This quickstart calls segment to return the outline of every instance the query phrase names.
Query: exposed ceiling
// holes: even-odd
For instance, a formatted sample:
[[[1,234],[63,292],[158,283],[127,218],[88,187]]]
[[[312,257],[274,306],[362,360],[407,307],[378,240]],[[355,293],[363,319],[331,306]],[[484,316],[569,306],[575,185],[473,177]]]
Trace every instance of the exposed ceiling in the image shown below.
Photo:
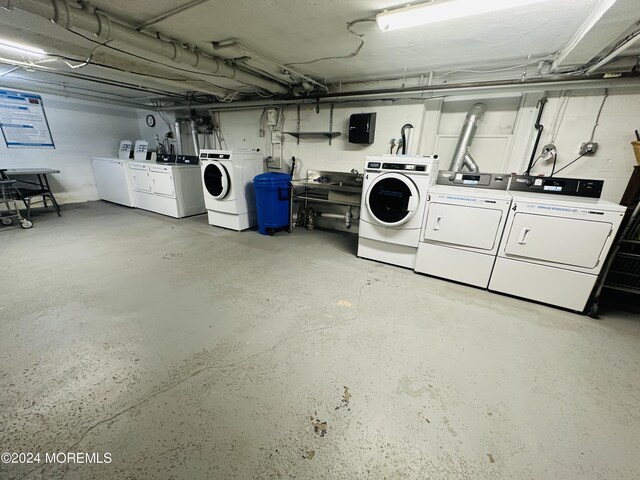
[[[373,20],[377,12],[405,5],[397,0],[147,0],[94,0],[90,3],[58,0],[0,0],[0,23],[2,40],[26,43],[47,51],[46,56],[0,50],[0,62],[7,65],[0,73],[0,85],[26,84],[43,89],[61,89],[70,94],[102,97],[128,103],[237,101],[255,98],[291,98],[379,88],[401,88],[487,80],[598,77],[617,62],[614,70],[635,73],[640,49],[640,15],[636,0],[550,0],[509,10],[393,32],[381,32]]]

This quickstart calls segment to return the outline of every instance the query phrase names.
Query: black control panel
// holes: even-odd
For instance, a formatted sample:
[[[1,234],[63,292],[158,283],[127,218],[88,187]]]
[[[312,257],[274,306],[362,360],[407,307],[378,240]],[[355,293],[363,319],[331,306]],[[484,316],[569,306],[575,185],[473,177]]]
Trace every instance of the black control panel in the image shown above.
[[[474,188],[481,188],[499,190],[506,190],[509,183],[510,174],[485,173],[477,172],[478,173],[460,172],[443,170],[439,171],[436,183],[439,185],[449,185]]]
[[[177,155],[163,154],[157,156],[156,161],[157,163],[170,164],[175,164]]]
[[[176,158],[176,164],[197,165],[199,164],[199,157],[197,156],[185,155],[178,155]]]
[[[552,177],[541,177],[521,175],[516,175],[512,177],[509,190],[514,191],[524,191],[547,194],[577,196],[595,198],[600,198],[601,196],[604,181],[600,180],[583,179]]]
[[[218,153],[202,152],[199,158],[202,159],[230,159],[231,155],[229,154]]]

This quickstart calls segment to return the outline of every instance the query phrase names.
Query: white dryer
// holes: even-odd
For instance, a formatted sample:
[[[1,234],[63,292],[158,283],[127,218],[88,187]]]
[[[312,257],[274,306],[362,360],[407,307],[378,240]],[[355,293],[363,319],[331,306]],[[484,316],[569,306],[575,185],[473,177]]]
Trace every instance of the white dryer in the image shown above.
[[[361,257],[413,269],[415,265],[416,257],[428,191],[435,181],[438,168],[438,156],[402,156],[367,157],[363,182],[363,193],[360,214],[358,250],[357,255]]]
[[[513,201],[489,285],[490,290],[504,293],[581,312],[585,307],[623,218],[626,208],[616,204],[599,199],[604,181],[549,177],[513,176],[509,188]]]
[[[490,173],[467,173],[447,171],[440,171],[435,185],[429,191],[424,224],[422,231],[416,260],[415,271],[483,288],[487,288],[511,204],[511,196],[507,191],[510,175]]]
[[[238,231],[247,229],[257,224],[257,216],[253,180],[255,176],[264,172],[264,160],[261,153],[251,150],[200,150],[201,174],[205,204],[208,214],[209,224]]]

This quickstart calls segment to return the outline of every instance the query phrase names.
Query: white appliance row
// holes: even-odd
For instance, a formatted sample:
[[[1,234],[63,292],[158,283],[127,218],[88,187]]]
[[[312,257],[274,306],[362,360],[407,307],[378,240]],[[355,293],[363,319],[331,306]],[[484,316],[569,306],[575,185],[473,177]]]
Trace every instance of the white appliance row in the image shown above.
[[[101,199],[131,207],[135,207],[178,218],[207,212],[209,224],[239,231],[255,226],[257,219],[253,178],[264,171],[264,160],[262,154],[254,150],[201,150],[199,157],[167,155],[160,156],[156,162],[109,158],[93,158],[92,162],[98,193]]]
[[[437,176],[437,157],[384,156],[367,158],[363,186],[358,256],[413,269],[418,272],[577,311],[583,311],[623,218],[625,207],[599,199],[603,181],[547,177],[510,176],[506,174],[469,173],[441,171]]]
[[[204,213],[205,211],[200,171],[197,160],[186,156],[171,156],[169,163],[115,159],[97,157],[92,159],[92,165],[99,197],[104,200],[131,207],[135,207],[178,218]]]

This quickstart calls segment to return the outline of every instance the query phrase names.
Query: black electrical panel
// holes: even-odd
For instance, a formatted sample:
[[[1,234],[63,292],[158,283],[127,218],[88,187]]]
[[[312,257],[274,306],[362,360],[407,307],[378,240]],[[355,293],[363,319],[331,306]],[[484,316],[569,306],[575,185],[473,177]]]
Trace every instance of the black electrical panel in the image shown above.
[[[376,113],[363,113],[359,114],[353,114],[350,116],[349,127],[349,134],[348,139],[349,143],[360,144],[372,144],[374,141],[376,117]]]

